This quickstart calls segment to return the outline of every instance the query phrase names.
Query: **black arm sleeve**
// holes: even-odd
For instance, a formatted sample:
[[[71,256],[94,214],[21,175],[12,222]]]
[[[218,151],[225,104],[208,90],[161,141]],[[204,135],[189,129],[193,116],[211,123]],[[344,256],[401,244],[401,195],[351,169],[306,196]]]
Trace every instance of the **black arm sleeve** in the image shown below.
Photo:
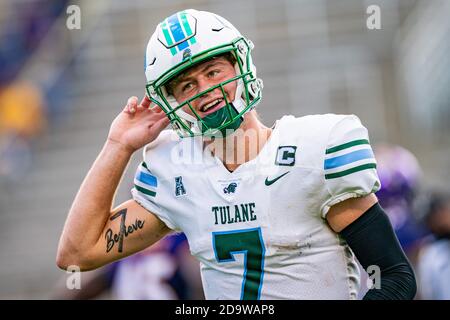
[[[373,288],[369,290],[363,299],[368,300],[395,299],[413,299],[416,293],[416,282],[413,270],[400,245],[387,216],[382,207],[377,203],[352,223],[339,233],[346,241],[365,270],[372,265],[380,267],[381,277],[380,289]]]

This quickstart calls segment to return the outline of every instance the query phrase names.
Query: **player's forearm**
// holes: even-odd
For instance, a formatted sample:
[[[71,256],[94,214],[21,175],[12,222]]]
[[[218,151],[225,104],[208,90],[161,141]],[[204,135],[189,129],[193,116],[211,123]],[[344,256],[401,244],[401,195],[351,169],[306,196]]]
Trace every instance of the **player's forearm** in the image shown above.
[[[68,215],[60,241],[58,251],[58,265],[73,264],[82,263],[74,260],[82,260],[84,255],[96,244],[106,224],[111,212],[114,195],[123,174],[132,154],[132,151],[115,142],[108,140],[85,178],[76,196]]]

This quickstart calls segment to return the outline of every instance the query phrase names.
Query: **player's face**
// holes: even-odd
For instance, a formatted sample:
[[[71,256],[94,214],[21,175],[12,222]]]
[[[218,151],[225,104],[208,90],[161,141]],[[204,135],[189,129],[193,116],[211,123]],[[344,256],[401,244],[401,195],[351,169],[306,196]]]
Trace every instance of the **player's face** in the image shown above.
[[[173,95],[179,104],[194,96],[214,86],[235,76],[236,74],[234,67],[229,60],[223,57],[218,57],[200,64],[190,69],[185,73],[176,78],[171,86]],[[191,101],[191,105],[198,115],[202,118],[218,110],[226,105],[221,89],[219,87]],[[224,85],[225,97],[229,104],[233,101],[237,86],[236,81]],[[182,109],[192,115],[192,112],[187,105]]]

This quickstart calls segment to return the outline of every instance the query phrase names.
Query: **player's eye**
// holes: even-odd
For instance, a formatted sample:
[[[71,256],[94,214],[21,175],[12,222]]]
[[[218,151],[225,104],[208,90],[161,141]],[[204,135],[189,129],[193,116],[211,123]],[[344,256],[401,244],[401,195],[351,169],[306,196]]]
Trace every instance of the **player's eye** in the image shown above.
[[[194,86],[192,82],[187,82],[189,83],[183,84],[182,88],[182,92],[184,93],[188,92],[193,89]]]
[[[217,69],[213,69],[215,70],[212,70],[208,72],[208,76],[209,78],[213,78],[217,76],[220,72],[221,71]]]

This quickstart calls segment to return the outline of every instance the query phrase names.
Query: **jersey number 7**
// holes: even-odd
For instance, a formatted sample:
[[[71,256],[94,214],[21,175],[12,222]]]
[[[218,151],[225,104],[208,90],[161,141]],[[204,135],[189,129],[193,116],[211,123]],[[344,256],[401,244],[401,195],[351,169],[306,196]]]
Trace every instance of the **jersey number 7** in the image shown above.
[[[244,254],[244,272],[240,300],[258,300],[260,296],[264,272],[264,260],[265,250],[260,227],[252,229],[237,230],[220,232],[213,232],[213,246],[216,258],[219,263],[223,263],[235,261],[234,254]]]

